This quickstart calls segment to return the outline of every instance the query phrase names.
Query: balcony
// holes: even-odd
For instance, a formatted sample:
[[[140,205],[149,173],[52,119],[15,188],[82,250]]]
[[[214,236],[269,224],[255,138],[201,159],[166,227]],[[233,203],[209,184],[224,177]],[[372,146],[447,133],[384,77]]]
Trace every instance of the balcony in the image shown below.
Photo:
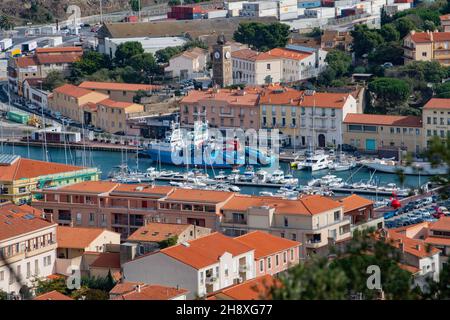
[[[247,272],[248,268],[246,264],[240,264],[239,267],[239,273],[242,273]]]
[[[36,249],[28,249],[25,253],[25,258],[31,257],[37,255],[51,250],[55,250],[57,247],[57,246],[56,242],[54,242],[46,245]]]
[[[227,224],[236,224],[245,225],[247,224],[247,220],[245,219],[224,219],[222,222],[222,223]]]
[[[213,284],[218,280],[217,277],[212,276],[210,277],[206,277],[206,284]]]
[[[310,239],[306,241],[305,246],[309,248],[318,248],[322,246],[323,244],[322,245],[322,240],[320,239]]]

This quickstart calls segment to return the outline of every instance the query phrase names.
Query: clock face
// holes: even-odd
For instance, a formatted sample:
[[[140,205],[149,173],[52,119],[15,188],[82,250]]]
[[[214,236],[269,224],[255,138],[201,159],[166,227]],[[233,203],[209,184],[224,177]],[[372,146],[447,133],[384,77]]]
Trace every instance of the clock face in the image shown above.
[[[220,59],[220,52],[218,51],[217,50],[214,54],[215,59],[218,59],[216,60]]]
[[[228,59],[230,59],[231,56],[230,52],[227,51],[225,54],[225,58]]]

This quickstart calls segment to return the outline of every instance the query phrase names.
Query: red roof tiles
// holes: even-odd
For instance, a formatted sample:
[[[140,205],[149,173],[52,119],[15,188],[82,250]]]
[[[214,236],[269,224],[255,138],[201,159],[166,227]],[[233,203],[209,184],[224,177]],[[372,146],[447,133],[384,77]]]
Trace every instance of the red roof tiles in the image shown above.
[[[411,116],[384,115],[368,114],[364,114],[348,113],[344,119],[344,123],[349,124],[377,125],[391,126],[410,127],[418,127],[418,128],[422,126],[422,121],[421,117]]]
[[[287,239],[272,235],[268,233],[260,231],[254,231],[238,237],[233,239],[255,249],[255,259],[259,259],[268,256],[273,255],[279,252],[283,251],[300,246],[300,242],[295,241]]]
[[[450,110],[450,99],[440,98],[432,98],[424,105],[423,109],[443,109]]]

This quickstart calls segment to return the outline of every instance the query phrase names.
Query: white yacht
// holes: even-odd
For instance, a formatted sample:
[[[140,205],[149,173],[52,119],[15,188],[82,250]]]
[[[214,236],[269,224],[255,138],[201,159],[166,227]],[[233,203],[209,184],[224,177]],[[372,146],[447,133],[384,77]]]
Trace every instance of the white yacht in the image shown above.
[[[275,170],[271,175],[270,182],[276,184],[281,183],[281,182],[284,178],[284,172],[281,170]]]
[[[256,172],[256,182],[261,183],[267,183],[271,176],[270,175],[267,171],[261,169]]]
[[[305,159],[303,163],[301,163],[301,167],[306,169],[307,170],[316,171],[326,169],[328,169],[328,167],[331,163],[331,160],[330,160],[328,155],[322,154],[316,154]]]
[[[406,175],[442,175],[448,173],[448,167],[445,165],[436,166],[432,166],[430,162],[414,162],[407,166],[402,165],[399,161],[396,161],[392,158],[388,159],[382,159],[364,160],[360,163],[371,169],[377,170],[378,172],[395,173],[402,171]]]

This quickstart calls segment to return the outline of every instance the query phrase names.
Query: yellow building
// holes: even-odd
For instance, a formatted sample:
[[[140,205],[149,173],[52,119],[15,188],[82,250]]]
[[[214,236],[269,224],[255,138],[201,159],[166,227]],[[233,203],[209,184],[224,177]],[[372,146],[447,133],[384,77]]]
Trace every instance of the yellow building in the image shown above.
[[[126,102],[134,102],[133,98],[140,91],[150,92],[160,90],[161,86],[156,85],[144,84],[117,83],[111,82],[103,82],[83,81],[79,86],[79,88],[83,88],[108,95],[112,100]]]
[[[423,145],[427,147],[432,137],[437,136],[442,138],[446,138],[450,133],[450,99],[432,98],[427,102],[423,108],[422,113],[423,120],[424,140]]]
[[[343,138],[344,144],[349,144],[364,152],[392,151],[395,155],[400,150],[418,153],[423,149],[422,126],[421,117],[409,116],[382,115],[366,114],[356,114],[350,113],[346,115],[343,124]]]
[[[127,133],[127,121],[132,113],[137,113],[145,111],[143,105],[127,102],[123,102],[115,101],[110,99],[106,99],[97,103],[97,126],[110,133],[115,133],[122,132]]]
[[[66,185],[83,181],[98,180],[99,172],[96,168],[88,168],[49,162],[39,161],[6,154],[0,154],[0,202],[11,201],[17,204],[29,203],[32,198],[31,192],[38,189]]]
[[[404,62],[407,63],[413,61],[436,61],[445,66],[450,66],[450,32],[417,32],[413,30],[403,39],[404,57]]]

